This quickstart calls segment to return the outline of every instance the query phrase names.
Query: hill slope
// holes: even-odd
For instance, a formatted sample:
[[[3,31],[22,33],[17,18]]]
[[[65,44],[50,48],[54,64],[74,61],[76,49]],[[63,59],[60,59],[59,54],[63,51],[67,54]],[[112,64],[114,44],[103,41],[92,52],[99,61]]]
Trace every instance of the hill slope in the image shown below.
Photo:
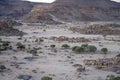
[[[23,16],[28,13],[30,12],[34,5],[37,5],[39,3],[32,3],[27,1],[17,0],[0,0],[0,18],[9,17],[15,18]]]
[[[84,21],[109,21],[120,20],[120,3],[115,2],[108,0],[56,0],[56,1],[48,5],[49,4],[40,6],[39,5],[34,7],[28,15],[26,15],[25,20],[29,22],[40,22],[44,21],[46,23],[50,21],[61,22],[65,21],[69,22]]]

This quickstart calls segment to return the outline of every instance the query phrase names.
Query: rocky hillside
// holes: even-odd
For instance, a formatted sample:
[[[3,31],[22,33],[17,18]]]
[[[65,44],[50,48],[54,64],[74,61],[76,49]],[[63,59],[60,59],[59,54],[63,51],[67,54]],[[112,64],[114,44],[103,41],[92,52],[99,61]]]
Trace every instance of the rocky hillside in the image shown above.
[[[0,0],[0,18],[8,17],[17,18],[23,16],[28,13],[30,12],[34,5],[41,4],[39,3],[32,3],[27,1],[17,0]]]
[[[0,36],[23,36],[21,35],[26,34],[18,30],[13,28],[13,26],[17,25],[21,25],[22,24],[18,23],[11,19],[2,19],[4,20],[0,20]]]
[[[56,0],[56,1],[50,4],[39,6],[39,5],[34,7],[29,14],[25,16],[25,21],[32,22],[44,22],[46,23],[51,21],[58,22],[62,22],[66,21],[68,22],[85,21],[109,21],[120,20],[120,3],[115,2],[108,0]]]

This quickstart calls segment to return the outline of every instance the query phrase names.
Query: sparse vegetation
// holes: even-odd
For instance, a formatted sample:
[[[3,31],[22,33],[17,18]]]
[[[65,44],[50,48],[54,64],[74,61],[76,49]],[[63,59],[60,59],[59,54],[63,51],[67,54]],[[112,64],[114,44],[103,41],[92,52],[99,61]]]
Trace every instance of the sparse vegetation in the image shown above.
[[[10,46],[10,42],[6,41],[2,41],[2,44],[0,46],[0,51],[4,51],[8,49],[12,49],[12,46]]]
[[[77,46],[76,46],[72,48],[72,50],[78,53],[85,51],[84,50],[84,48]]]
[[[80,46],[74,46],[72,49],[72,51],[79,53],[82,52],[95,52],[97,49],[95,46],[86,44],[84,44]]]
[[[107,80],[120,80],[120,76],[108,75],[106,79]]]
[[[57,46],[55,45],[50,45],[51,48],[55,48]]]
[[[45,76],[40,79],[42,80],[52,80],[52,78],[48,76]]]
[[[88,44],[82,44],[81,47],[85,50],[83,51],[88,51]]]
[[[107,54],[108,50],[107,48],[102,48],[101,51],[105,54]]]
[[[0,65],[0,71],[4,71],[3,70],[7,69],[4,65]]]
[[[71,47],[67,44],[63,44],[61,47],[65,49],[67,49]]]
[[[102,48],[101,51],[105,56],[105,58],[108,51],[108,49],[106,48]]]
[[[17,49],[22,50],[26,49],[25,48],[25,44],[24,46],[23,44],[19,42],[16,44],[17,48]]]
[[[98,49],[93,45],[89,45],[88,48],[89,52],[94,52]]]
[[[45,42],[44,41],[42,38],[38,38],[34,41],[40,44],[41,42]]]
[[[36,49],[33,49],[28,52],[31,54],[33,55],[31,56],[38,56],[37,51]]]

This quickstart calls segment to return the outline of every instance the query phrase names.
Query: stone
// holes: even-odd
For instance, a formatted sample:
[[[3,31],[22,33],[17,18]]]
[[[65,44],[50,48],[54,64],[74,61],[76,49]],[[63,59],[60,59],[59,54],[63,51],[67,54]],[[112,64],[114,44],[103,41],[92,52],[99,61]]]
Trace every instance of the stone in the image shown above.
[[[33,76],[27,75],[20,75],[19,74],[18,79],[26,80],[30,80],[32,77]]]

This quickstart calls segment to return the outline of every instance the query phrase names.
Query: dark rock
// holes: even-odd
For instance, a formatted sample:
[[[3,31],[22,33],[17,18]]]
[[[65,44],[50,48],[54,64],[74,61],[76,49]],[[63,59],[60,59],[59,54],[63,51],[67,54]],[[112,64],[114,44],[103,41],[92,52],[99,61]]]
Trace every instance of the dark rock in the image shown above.
[[[21,64],[27,64],[24,62],[19,62],[13,61],[12,63],[11,61],[11,66],[15,66]]]
[[[18,79],[26,80],[30,80],[32,77],[33,76],[27,75],[20,75],[19,74]]]

